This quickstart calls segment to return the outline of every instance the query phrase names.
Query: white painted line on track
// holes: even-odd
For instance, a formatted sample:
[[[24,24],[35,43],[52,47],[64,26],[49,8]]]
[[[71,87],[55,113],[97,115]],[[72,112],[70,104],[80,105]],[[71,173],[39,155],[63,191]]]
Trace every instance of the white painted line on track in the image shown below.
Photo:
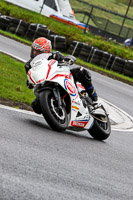
[[[43,117],[43,116],[30,111],[19,109],[7,106],[0,104],[0,108],[9,110],[22,113],[30,115],[39,117]],[[127,128],[121,128],[121,124],[119,125],[118,123],[116,128],[115,125],[111,125],[111,129],[115,131],[124,131],[133,132],[133,127]],[[133,122],[133,118],[129,115],[123,111],[121,111],[125,113],[123,114],[125,114],[130,118],[132,119],[132,123]],[[119,107],[118,109],[120,110]],[[133,123],[131,124],[133,125]]]
[[[21,109],[17,108],[15,108],[7,106],[0,104],[0,108],[9,110],[22,113],[35,116],[42,117],[42,115],[37,114],[34,112]]]
[[[23,59],[12,54],[8,52],[1,50],[0,51],[1,52],[10,56],[24,63],[27,61]]]

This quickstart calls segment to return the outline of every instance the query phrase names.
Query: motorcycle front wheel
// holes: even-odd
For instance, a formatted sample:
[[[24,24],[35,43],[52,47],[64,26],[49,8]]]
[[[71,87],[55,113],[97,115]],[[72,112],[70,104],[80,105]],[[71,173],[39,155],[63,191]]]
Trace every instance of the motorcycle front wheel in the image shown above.
[[[51,128],[56,131],[64,131],[68,126],[68,118],[67,113],[65,107],[61,107],[61,108],[58,107],[58,103],[54,96],[53,92],[50,90],[43,90],[39,95],[39,100],[42,112],[43,115],[45,119]]]
[[[97,140],[101,140],[99,141],[105,140],[110,136],[111,130],[111,126],[108,116],[106,116],[106,121],[105,121],[94,119],[94,123],[91,129],[89,130],[88,131],[93,138]]]

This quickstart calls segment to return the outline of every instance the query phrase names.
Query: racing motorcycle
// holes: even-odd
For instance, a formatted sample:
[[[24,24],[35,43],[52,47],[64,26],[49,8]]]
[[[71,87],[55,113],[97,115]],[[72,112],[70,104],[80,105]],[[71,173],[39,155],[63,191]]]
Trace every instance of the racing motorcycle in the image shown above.
[[[35,57],[31,62],[31,69],[29,70],[27,75],[29,83],[33,85],[34,89],[33,88],[34,93],[40,104],[42,114],[44,118],[51,128],[56,131],[63,131],[67,129],[77,131],[82,131],[87,130],[94,139],[99,140],[104,140],[108,138],[111,132],[111,127],[108,113],[106,111],[103,105],[95,106],[87,94],[83,86],[79,83],[76,84],[70,70],[69,64],[67,62],[59,63],[55,59],[47,60],[48,55],[46,54],[41,54]]]

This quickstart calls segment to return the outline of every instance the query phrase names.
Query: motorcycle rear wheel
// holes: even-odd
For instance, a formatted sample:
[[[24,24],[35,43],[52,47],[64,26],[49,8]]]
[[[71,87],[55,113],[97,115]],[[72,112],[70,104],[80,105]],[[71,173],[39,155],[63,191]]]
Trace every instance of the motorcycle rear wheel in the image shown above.
[[[111,131],[111,127],[110,122],[108,117],[107,115],[107,120],[106,122],[102,122],[98,120],[94,119],[94,123],[91,129],[87,131],[90,133],[90,134],[94,139],[102,141],[102,140],[106,140],[110,135]]]
[[[54,95],[51,90],[43,90],[39,95],[39,99],[42,112],[43,115],[45,119],[51,128],[56,131],[64,131],[68,126],[68,118],[67,113],[65,107],[59,108],[58,109],[58,104],[56,100],[55,99]]]

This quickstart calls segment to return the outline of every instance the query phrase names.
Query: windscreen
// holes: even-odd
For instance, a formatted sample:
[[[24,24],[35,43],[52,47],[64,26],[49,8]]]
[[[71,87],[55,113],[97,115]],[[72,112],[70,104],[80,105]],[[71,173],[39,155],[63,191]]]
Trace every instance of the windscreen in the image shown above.
[[[53,9],[56,11],[57,11],[57,7],[55,1],[53,0],[44,0],[44,4]]]
[[[38,55],[31,61],[30,65],[33,66],[34,66],[34,63],[39,60],[44,59],[48,59],[50,55],[51,56],[53,54],[50,53],[43,53]]]

